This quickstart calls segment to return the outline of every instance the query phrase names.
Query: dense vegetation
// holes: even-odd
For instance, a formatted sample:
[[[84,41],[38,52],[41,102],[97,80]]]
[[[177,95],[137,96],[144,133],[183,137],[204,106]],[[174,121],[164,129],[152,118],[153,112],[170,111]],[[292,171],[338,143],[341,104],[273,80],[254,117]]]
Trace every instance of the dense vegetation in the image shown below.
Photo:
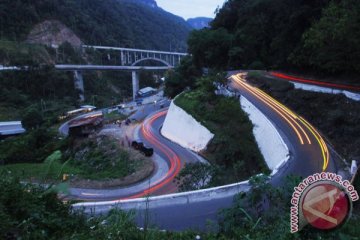
[[[13,120],[21,120],[32,111],[38,111],[47,123],[52,124],[57,123],[57,117],[69,110],[77,108],[82,104],[78,102],[78,93],[75,89],[73,79],[73,72],[68,72],[56,71],[52,66],[46,65],[41,65],[36,61],[41,60],[37,59],[29,59],[28,63],[30,67],[27,71],[8,71],[0,72],[0,121]],[[85,95],[85,100],[84,104],[94,105],[99,108],[118,104],[123,101],[128,99],[132,94],[131,73],[127,72],[110,71],[106,72],[83,72]],[[159,83],[155,81],[153,74],[161,75],[156,72],[152,72],[140,71],[140,87],[150,86],[154,87],[158,87]],[[19,58],[22,64],[28,58]],[[46,52],[45,47],[41,48]]]
[[[341,1],[321,0],[308,1],[304,0],[228,0],[218,12],[217,16],[211,24],[211,28],[193,32],[189,39],[189,51],[193,54],[196,65],[200,67],[223,68],[232,68],[237,69],[241,68],[258,69],[270,68],[285,69],[303,69],[321,74],[338,73],[355,74],[360,72],[359,61],[360,31],[359,26],[360,2],[355,0],[345,0]]]
[[[191,88],[195,87],[196,79],[201,76],[201,70],[200,70],[195,66],[191,57],[185,57],[182,61],[180,65],[175,68],[175,70],[168,71],[167,74],[165,84],[165,94],[170,97],[173,98],[183,91],[183,90],[187,88]]]
[[[120,0],[101,1],[91,0],[82,0],[78,1],[66,0],[57,0],[31,1],[21,0],[17,1],[5,0],[0,2],[0,39],[5,39],[15,41],[24,41],[34,25],[47,20],[55,19],[60,21],[76,33],[83,42],[90,45],[105,45],[127,47],[145,48],[163,50],[170,50],[185,51],[186,47],[186,38],[191,28],[183,19],[162,10],[162,9],[148,5],[146,1]]]
[[[41,127],[30,131],[26,134],[17,137],[9,138],[0,142],[0,164],[30,163],[40,163],[44,161],[46,157],[50,155],[54,151],[62,147],[63,143],[56,138],[58,132],[51,130],[49,130],[44,127]]]
[[[6,139],[0,142],[0,171],[10,171],[15,176],[23,180],[27,180],[39,182],[57,182],[61,180],[64,174],[71,175],[71,184],[81,186],[85,183],[84,179],[95,180],[103,180],[116,179],[111,186],[126,185],[128,182],[133,183],[143,179],[152,173],[153,167],[151,160],[146,158],[139,153],[120,145],[118,140],[109,136],[98,136],[87,139],[65,138],[66,139],[59,138],[55,129],[46,129],[46,124],[44,123],[33,128],[26,134]],[[108,114],[107,121],[114,121],[119,118],[119,115],[113,114]],[[99,182],[93,181],[89,186],[93,184],[100,185]]]
[[[74,89],[72,72],[62,72],[56,71],[50,66],[56,63],[87,63],[87,62],[112,64],[107,56],[107,52],[82,54],[66,42],[60,45],[57,50],[41,45],[26,43],[27,36],[34,26],[47,20],[57,20],[63,23],[69,28],[86,44],[119,46],[165,50],[186,51],[186,39],[191,27],[183,19],[166,12],[156,6],[155,2],[142,0],[80,1],[63,0],[53,1],[5,1],[0,2],[0,65],[30,66],[29,71],[20,72],[0,72],[0,120],[19,120],[30,109],[36,108],[49,115],[55,117],[68,110],[77,106],[78,93]],[[131,77],[129,73],[119,72],[84,72],[86,103],[100,107],[115,104],[131,96]],[[151,74],[141,72],[141,86],[154,86]],[[113,57],[111,61],[118,59]]]
[[[223,96],[215,95],[215,89],[213,82],[223,81],[225,75],[220,75],[200,78],[197,83],[196,88],[192,91],[186,92],[178,96],[175,100],[175,104],[183,109],[194,117],[199,122],[215,135],[208,145],[206,150],[203,154],[216,168],[215,173],[209,184],[217,186],[244,180],[255,174],[268,171],[266,165],[258,148],[252,132],[253,127],[247,115],[241,109],[240,104],[237,98],[227,98]]]

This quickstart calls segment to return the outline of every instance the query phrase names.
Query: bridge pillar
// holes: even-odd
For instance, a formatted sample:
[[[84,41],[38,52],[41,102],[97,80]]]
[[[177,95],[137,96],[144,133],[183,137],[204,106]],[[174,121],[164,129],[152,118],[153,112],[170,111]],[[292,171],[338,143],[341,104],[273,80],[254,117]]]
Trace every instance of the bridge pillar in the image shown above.
[[[85,99],[84,94],[84,86],[82,72],[80,71],[74,71],[74,85],[76,90],[78,91],[79,95],[79,99],[82,103]]]
[[[132,79],[133,95],[133,100],[135,100],[136,95],[139,89],[139,73],[136,71],[132,71]]]
[[[125,64],[125,58],[124,53],[122,50],[120,55],[121,61],[121,66],[124,66]]]

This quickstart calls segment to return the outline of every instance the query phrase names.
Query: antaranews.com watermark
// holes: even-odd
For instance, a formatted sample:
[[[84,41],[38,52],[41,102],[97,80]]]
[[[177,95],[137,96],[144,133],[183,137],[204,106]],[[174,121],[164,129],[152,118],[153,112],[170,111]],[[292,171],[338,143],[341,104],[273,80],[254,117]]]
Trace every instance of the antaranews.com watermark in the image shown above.
[[[359,198],[358,193],[348,180],[343,181],[342,176],[333,173],[324,172],[311,175],[304,179],[298,186],[294,188],[294,192],[291,199],[290,218],[290,231],[293,233],[297,232],[309,223],[314,227],[320,229],[330,229],[340,226],[349,217],[352,209],[352,202],[357,201]]]

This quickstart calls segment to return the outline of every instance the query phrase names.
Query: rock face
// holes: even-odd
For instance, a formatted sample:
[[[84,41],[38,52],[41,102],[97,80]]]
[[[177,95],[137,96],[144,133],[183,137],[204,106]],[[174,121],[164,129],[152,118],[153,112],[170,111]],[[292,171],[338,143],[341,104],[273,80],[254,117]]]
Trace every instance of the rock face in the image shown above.
[[[42,44],[53,47],[56,47],[68,41],[73,47],[79,47],[83,42],[76,36],[74,32],[59,21],[55,20],[47,20],[38,24],[32,29],[28,35],[27,40],[28,43]]]
[[[209,23],[213,20],[212,18],[200,17],[196,18],[191,18],[187,20],[188,24],[193,28],[199,30],[197,29],[201,29],[204,28],[209,27]]]

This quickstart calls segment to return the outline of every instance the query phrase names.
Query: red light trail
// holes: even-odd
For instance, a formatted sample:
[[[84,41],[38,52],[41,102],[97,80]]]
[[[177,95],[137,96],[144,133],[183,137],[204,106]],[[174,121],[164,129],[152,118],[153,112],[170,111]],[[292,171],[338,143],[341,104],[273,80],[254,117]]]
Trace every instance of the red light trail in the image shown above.
[[[342,84],[338,84],[326,82],[319,81],[301,78],[299,77],[288,75],[276,72],[270,72],[270,75],[275,77],[291,81],[303,83],[308,84],[313,84],[317,85],[331,88],[335,88],[347,90],[360,91],[360,86],[354,86]]]

